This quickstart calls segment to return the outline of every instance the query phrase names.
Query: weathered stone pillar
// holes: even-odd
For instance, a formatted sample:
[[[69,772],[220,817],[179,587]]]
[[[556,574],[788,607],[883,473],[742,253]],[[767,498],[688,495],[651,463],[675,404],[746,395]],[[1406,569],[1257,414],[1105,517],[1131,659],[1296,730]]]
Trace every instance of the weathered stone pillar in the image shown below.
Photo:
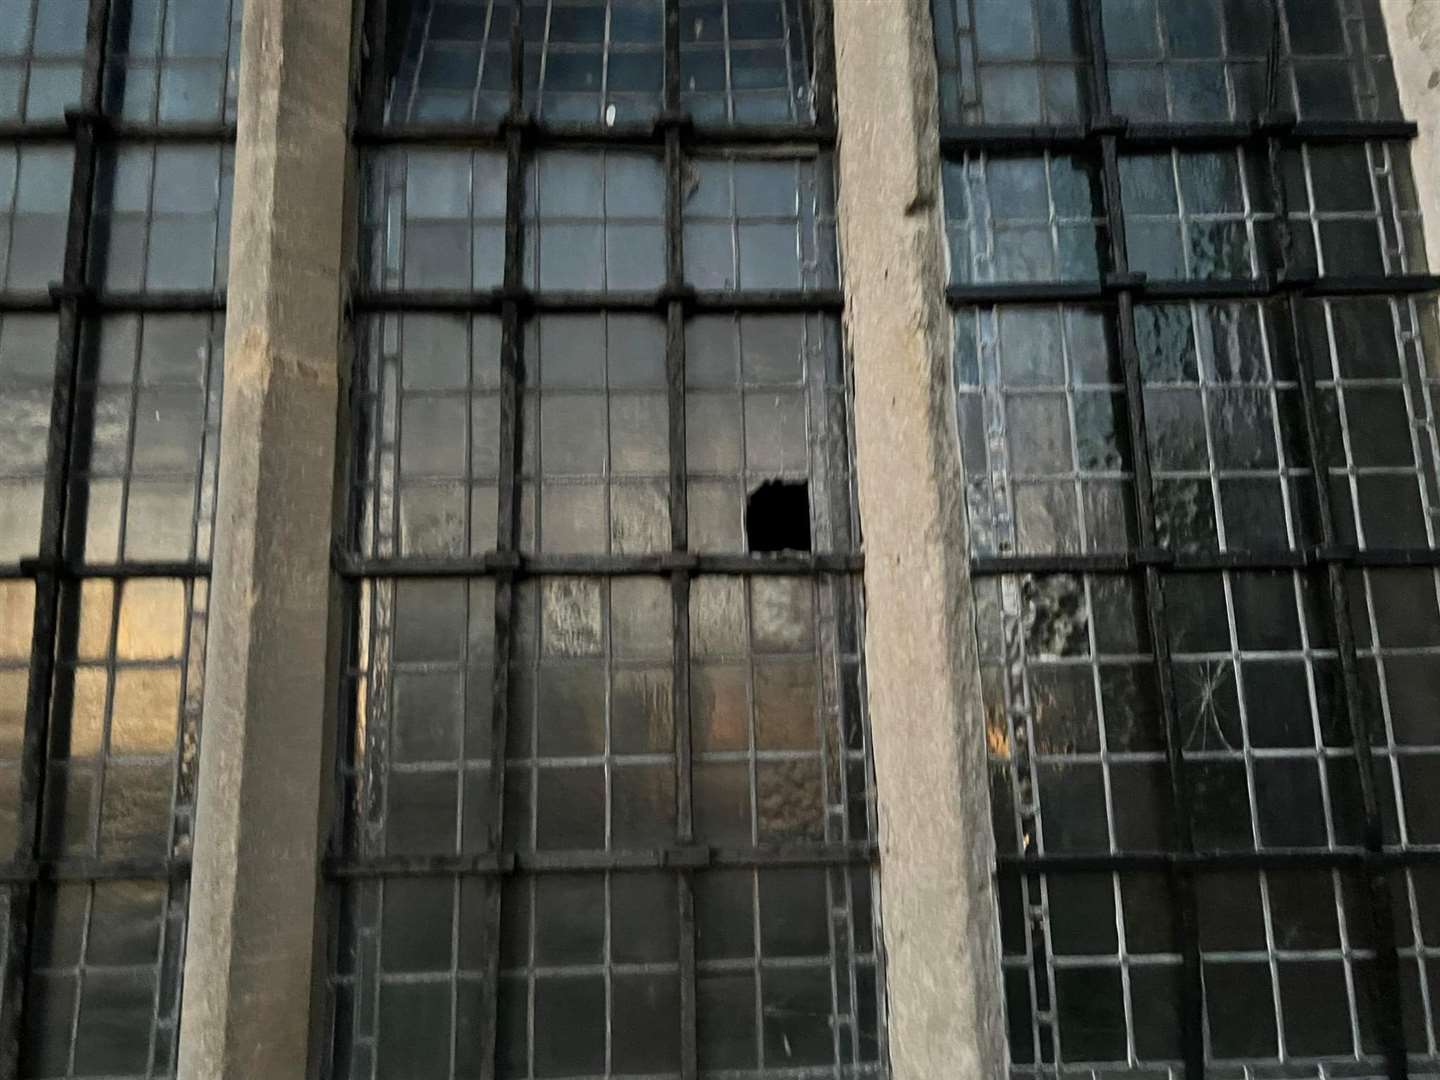
[[[840,214],[846,279],[848,334],[854,360],[859,493],[865,537],[867,611],[866,654],[881,839],[881,907],[887,962],[890,1046],[896,1080],[1001,1077],[1005,1067],[1000,968],[979,677],[973,638],[961,472],[947,371],[951,332],[944,297],[946,271],[940,201],[936,70],[927,0],[835,0],[840,130]]]
[[[329,684],[326,666],[331,520],[340,362],[339,337],[352,14],[351,0],[247,0],[243,29],[218,497],[196,831],[179,1064],[184,1080],[281,1080],[304,1077],[309,1033],[313,938],[319,877],[321,797]]]
[[[1403,115],[1417,122],[1420,136],[1411,144],[1412,165],[1422,210],[1427,250],[1432,270],[1440,265],[1440,4],[1432,0],[1381,0]]]

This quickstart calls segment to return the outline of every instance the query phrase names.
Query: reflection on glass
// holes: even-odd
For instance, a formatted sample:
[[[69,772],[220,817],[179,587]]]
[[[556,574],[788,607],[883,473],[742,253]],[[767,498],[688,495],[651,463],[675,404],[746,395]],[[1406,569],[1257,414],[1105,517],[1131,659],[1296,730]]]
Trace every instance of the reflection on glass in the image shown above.
[[[660,0],[520,0],[525,72],[524,106],[546,123],[624,126],[651,122],[662,109],[664,80],[664,8]],[[814,117],[810,66],[814,33],[809,0],[680,0],[680,102],[700,124],[807,123]],[[478,0],[474,3],[416,0],[404,5],[386,72],[388,123],[465,122],[493,125],[509,112],[511,27],[515,14],[511,0]]]
[[[223,289],[228,268],[228,235],[233,182],[233,151],[227,147],[204,145],[125,146],[102,156],[97,184],[94,262],[97,276],[106,288],[120,290]]]
[[[1304,119],[1399,120],[1400,106],[1377,0],[1098,0],[1100,7],[1111,103],[1114,112],[1136,122],[1212,122],[1253,120],[1270,111],[1294,111]],[[1085,11],[1080,0],[932,0],[940,78],[941,118],[946,125],[1081,123],[1092,113]],[[1270,68],[1271,42],[1277,45],[1279,65]]]
[[[101,294],[145,294],[147,314],[102,314],[82,303],[78,325],[45,313],[0,315],[0,564],[14,572],[21,559],[59,557],[83,571],[60,585],[54,638],[39,644],[55,658],[38,835],[21,835],[19,764],[31,672],[29,635],[40,596],[29,581],[0,588],[0,858],[79,859],[95,861],[107,878],[122,861],[141,878],[41,885],[35,898],[21,1072],[36,1077],[170,1075],[174,1068],[187,897],[184,885],[165,880],[164,861],[187,859],[191,849],[208,590],[200,578],[90,577],[94,569],[138,562],[203,563],[210,558],[220,415],[223,321],[218,315],[169,313],[175,291],[208,295],[225,287],[232,160],[221,125],[233,123],[238,71],[239,0],[120,0],[97,7],[85,0],[0,0],[0,122],[43,127],[0,147],[0,293],[40,306],[65,270],[75,151],[62,120],[79,102],[89,14],[106,12],[98,105],[107,120],[193,129],[182,140],[105,140],[83,194],[92,210],[82,283]],[[64,509],[63,550],[40,550],[40,515],[47,485]],[[57,357],[74,366],[73,395],[54,402]],[[50,426],[55,404],[66,404],[64,440]],[[79,341],[57,340],[60,325],[76,326]]]
[[[813,17],[808,0],[679,0],[681,101],[699,123],[726,124],[809,122],[815,113],[809,60],[813,52]]]
[[[51,414],[57,321],[54,315],[11,315],[0,316],[0,562],[15,562],[38,553],[41,510]]]
[[[1105,219],[1101,210],[1098,172],[1093,164],[1079,157],[1045,156],[1039,157],[980,156],[945,163],[942,168],[951,280],[955,284],[1095,280],[1108,265]]]
[[[68,146],[37,143],[9,145],[0,142],[0,289],[40,293],[60,278],[73,170],[73,151]]]
[[[237,0],[131,0],[110,5],[111,54],[107,58],[106,109],[113,114],[135,122],[192,123],[234,122],[238,82],[241,3]]]
[[[88,0],[3,0],[0,4],[0,120],[24,120],[30,122],[54,122],[62,119],[65,109],[79,104]]]
[[[1084,59],[1083,22],[1073,0],[935,0],[932,6],[939,66],[942,122],[951,125],[987,123],[1066,123],[1079,121],[1088,114],[1088,71]]]
[[[834,212],[833,165],[826,156],[816,161],[747,161],[739,159],[699,159],[688,163],[684,212],[684,248],[686,280],[699,289],[767,289],[834,288],[838,281]]]
[[[611,291],[659,288],[665,278],[664,175],[661,158],[642,154],[611,151],[588,153],[554,150],[537,153],[527,172],[524,277],[533,286],[548,290]]]

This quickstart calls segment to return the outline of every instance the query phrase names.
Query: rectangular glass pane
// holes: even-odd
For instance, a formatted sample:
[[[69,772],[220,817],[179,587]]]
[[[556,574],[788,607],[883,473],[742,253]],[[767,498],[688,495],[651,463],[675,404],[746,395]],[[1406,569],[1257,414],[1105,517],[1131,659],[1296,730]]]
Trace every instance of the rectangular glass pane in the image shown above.
[[[348,712],[353,726],[348,745],[342,748],[341,775],[346,787],[345,851],[355,854],[422,855],[471,853],[493,849],[496,832],[490,765],[493,707],[495,605],[492,581],[465,584],[438,580],[403,580],[365,585],[360,598],[357,627],[358,664],[350,683]]]
[[[1088,873],[1004,880],[999,887],[1003,921],[1006,1013],[1014,1075],[1035,1075],[1042,1068],[1053,1075],[1056,1066],[1107,1063],[1106,1074],[1125,1075],[1123,1065],[1130,1059],[1160,1075],[1180,1061],[1180,956],[1169,891],[1162,875]]]
[[[394,289],[478,289],[498,287],[504,280],[504,230],[506,199],[506,167],[504,153],[489,151],[426,150],[387,150],[365,158],[362,271],[371,287]]]
[[[1289,153],[1284,162],[1287,203],[1296,245],[1296,265],[1301,271],[1332,276],[1425,273],[1428,266],[1408,147],[1403,144],[1371,142],[1329,146],[1309,145]]]
[[[871,883],[865,871],[790,869],[711,871],[695,877],[698,978],[698,1052],[701,1074],[752,1077],[775,1075],[882,1075],[881,1051],[877,1033],[876,947],[871,919]]]
[[[521,548],[551,554],[649,554],[670,550],[668,402],[665,373],[666,325],[661,319],[639,315],[555,315],[540,315],[526,326],[525,448],[521,466]]]
[[[35,585],[29,581],[0,581],[0,858],[12,858],[17,850],[20,790],[20,770],[25,725],[35,603]]]
[[[33,315],[9,314],[0,317],[0,562],[15,562],[38,554],[41,515],[50,429],[56,349],[57,319],[53,314]]]
[[[952,284],[1097,280],[1109,264],[1106,225],[1100,202],[1100,178],[1093,164],[1082,158],[1046,155],[1033,157],[966,156],[965,160],[948,161],[941,167]]]
[[[188,854],[192,827],[195,774],[194,749],[198,736],[208,592],[204,583],[167,579],[139,579],[121,583],[89,581],[66,591],[60,612],[62,647],[53,695],[43,852],[48,855],[127,859],[160,859]]]
[[[1309,352],[1317,384],[1320,421],[1327,446],[1327,473],[1339,539],[1371,548],[1427,548],[1435,545],[1437,494],[1437,453],[1433,425],[1434,382],[1429,373],[1435,364],[1434,301],[1429,299],[1354,298],[1307,302],[1303,310],[1303,340]]]
[[[241,0],[131,0],[110,6],[110,53],[107,57],[106,112],[136,123],[234,123],[238,88]]]
[[[785,578],[726,579],[704,578],[693,583],[690,609],[692,737],[694,741],[696,834],[703,841],[717,846],[862,841],[871,835],[869,785],[857,639],[858,600],[852,585]]]
[[[838,270],[833,163],[827,154],[814,159],[755,161],[733,158],[696,159],[690,162],[684,208],[684,268],[687,283],[700,290],[833,289],[838,283]]]
[[[92,248],[93,276],[102,288],[123,291],[224,290],[228,268],[229,223],[233,184],[234,149],[218,145],[158,144],[121,146],[101,153],[98,169]]]
[[[538,153],[526,172],[524,279],[541,290],[593,292],[657,289],[664,282],[666,266],[664,172],[661,158],[649,154],[607,151],[585,153],[557,150]]]
[[[681,102],[699,124],[807,123],[813,121],[814,111],[811,59],[813,52],[813,17],[808,0],[679,0]]]
[[[498,476],[500,450],[500,320],[490,316],[418,314],[373,316],[364,322],[354,379],[355,401],[364,422],[358,425],[354,467],[360,489],[354,540],[364,553],[376,556],[477,554],[497,548]]]
[[[110,881],[42,886],[40,890],[22,1074],[42,1079],[90,1076],[143,1077],[172,1075],[175,1067],[179,1013],[178,986],[185,942],[188,886],[157,881]]]
[[[763,488],[780,486],[796,500],[806,551],[850,551],[856,544],[851,485],[848,409],[837,322],[814,315],[720,315],[694,317],[686,326],[687,387],[686,413],[689,537],[692,551],[755,551],[768,520],[749,520],[748,508]]]
[[[506,846],[518,850],[632,850],[661,846],[674,841],[676,772],[671,709],[672,620],[668,585],[659,578],[611,579],[573,578],[524,583],[519,588],[515,661],[511,674],[511,727],[507,743]]]
[[[0,290],[42,294],[61,277],[73,171],[73,148],[60,143],[0,144]]]
[[[1084,26],[1073,0],[937,0],[932,4],[940,79],[941,119],[945,125],[1071,123],[1082,121],[1090,113],[1088,69],[1084,61]]]
[[[662,0],[523,0],[526,85],[525,103],[541,120],[558,123],[620,124],[652,121],[661,108],[664,79],[664,14]]]
[[[83,346],[78,416],[87,435],[76,444],[71,460],[72,493],[69,514],[84,521],[85,560],[109,564],[125,560],[176,561],[209,559],[215,504],[223,362],[224,320],[220,315],[113,315],[89,326]]]
[[[1099,0],[1111,101],[1115,113],[1140,122],[1205,122],[1254,120],[1269,111],[1295,111],[1304,119],[1399,120],[1400,107],[1383,24],[1374,0],[1276,0],[1275,6],[1244,0]],[[1092,106],[1086,88],[1088,39],[1082,6],[1074,0],[933,0],[942,118],[947,125],[1073,123],[1088,119]],[[1273,46],[1280,63],[1271,72],[1268,61]]]
[[[1299,548],[1317,539],[1313,513],[1313,488],[1287,312],[1282,305],[1231,302],[1140,306],[1135,313],[1155,497],[1155,525],[1160,542],[1180,553],[1215,551],[1259,552]]]
[[[507,882],[502,905],[505,915],[499,996],[501,1023],[499,1076],[586,1075],[608,1076],[669,1075],[678,1069],[680,1047],[677,880],[671,875],[639,874],[550,875]]]
[[[1270,267],[1269,256],[1274,216],[1262,161],[1239,150],[1208,152],[1168,152],[1124,156],[1119,164],[1131,269],[1159,280],[1206,279],[1244,279],[1254,277]]]
[[[1128,419],[1112,318],[1097,308],[1035,306],[961,310],[956,313],[954,372],[972,551],[979,553],[1118,552],[1134,544],[1135,513]]]
[[[515,6],[508,0],[480,0],[476,3],[455,3],[442,0],[416,0],[392,6],[391,33],[396,37],[388,42],[385,120],[392,124],[469,121],[494,124],[508,112],[511,75],[510,39]],[[402,14],[403,21],[394,20],[393,14]]]
[[[0,120],[52,123],[62,121],[65,110],[79,104],[86,36],[87,0],[3,0],[0,4]]]

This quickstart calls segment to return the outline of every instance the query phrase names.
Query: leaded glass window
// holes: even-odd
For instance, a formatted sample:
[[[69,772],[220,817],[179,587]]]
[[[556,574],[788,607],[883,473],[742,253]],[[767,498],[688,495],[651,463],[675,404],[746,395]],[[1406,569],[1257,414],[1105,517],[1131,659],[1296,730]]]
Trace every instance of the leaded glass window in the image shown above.
[[[852,1077],[880,1075],[885,1055],[873,900],[874,828],[863,693],[859,546],[852,493],[847,362],[840,335],[827,11],[793,0],[556,0],[372,3],[361,150],[363,196],[351,416],[353,485],[341,556],[350,622],[343,685],[339,808],[332,850],[334,952],[327,1074],[336,1077]]]
[[[1096,116],[1097,77],[1117,113],[1137,120],[1211,123],[1252,120],[1277,107],[1314,120],[1399,120],[1400,111],[1380,8],[1370,0],[1095,0],[1107,67],[1098,73],[1091,62],[1091,13],[1079,10],[1071,0],[948,0],[933,7],[943,122],[948,125],[1073,124]]]
[[[0,1072],[25,1078],[173,1076],[185,941],[223,366],[224,304],[240,3],[229,0],[20,0],[0,4],[0,854],[4,896],[3,988],[0,992]]]
[[[1436,307],[1419,217],[1379,5],[1367,0],[935,0],[956,394],[991,778],[1011,1067],[1013,1076],[1389,1076],[1435,1071],[1433,872],[1440,616],[1437,585]]]

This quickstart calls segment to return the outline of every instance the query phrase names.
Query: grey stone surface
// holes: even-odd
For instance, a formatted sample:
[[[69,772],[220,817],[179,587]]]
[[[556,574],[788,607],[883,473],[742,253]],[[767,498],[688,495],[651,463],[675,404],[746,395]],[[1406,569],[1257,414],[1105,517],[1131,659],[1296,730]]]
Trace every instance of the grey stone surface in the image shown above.
[[[340,361],[339,341],[351,30],[350,0],[247,0],[243,34],[218,498],[192,889],[178,1071],[185,1080],[281,1080],[305,1075],[310,1009],[329,681],[326,663],[331,529]]]
[[[1420,135],[1412,145],[1412,164],[1423,214],[1426,244],[1431,268],[1440,267],[1440,0],[1381,0],[1404,115],[1417,123]]]
[[[886,955],[891,1058],[896,1080],[1001,1077],[1005,1067],[999,953],[978,665],[974,653],[962,484],[947,368],[951,332],[943,297],[946,274],[939,185],[936,73],[927,0],[835,0],[840,131],[840,211],[847,294],[847,332],[854,359],[859,493],[866,548],[866,654],[882,849],[881,914]]]

